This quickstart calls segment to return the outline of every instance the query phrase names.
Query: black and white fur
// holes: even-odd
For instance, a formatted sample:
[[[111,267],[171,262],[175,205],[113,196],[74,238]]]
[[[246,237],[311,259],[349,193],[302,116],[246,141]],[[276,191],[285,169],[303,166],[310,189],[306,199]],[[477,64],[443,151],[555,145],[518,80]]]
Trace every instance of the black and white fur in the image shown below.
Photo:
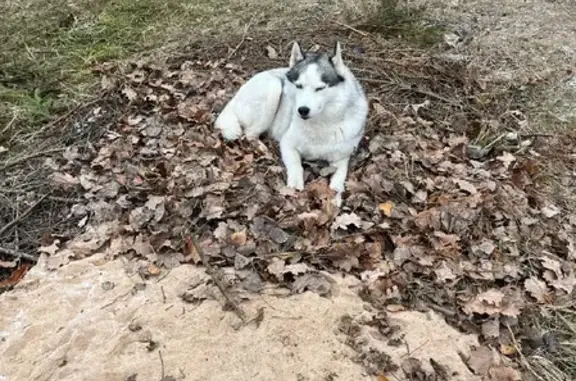
[[[343,62],[341,47],[337,42],[332,56],[325,53],[304,53],[296,41],[292,48],[289,67],[273,69],[258,73],[242,86],[217,118],[215,125],[227,140],[237,139],[244,133],[249,138],[257,138],[264,132],[280,142],[282,160],[287,170],[287,186],[303,191],[304,183],[302,161],[326,160],[335,170],[330,181],[330,187],[336,191],[335,204],[340,206],[347,176],[350,157],[355,151],[364,134],[364,128],[368,112],[368,102],[361,86],[351,71]]]

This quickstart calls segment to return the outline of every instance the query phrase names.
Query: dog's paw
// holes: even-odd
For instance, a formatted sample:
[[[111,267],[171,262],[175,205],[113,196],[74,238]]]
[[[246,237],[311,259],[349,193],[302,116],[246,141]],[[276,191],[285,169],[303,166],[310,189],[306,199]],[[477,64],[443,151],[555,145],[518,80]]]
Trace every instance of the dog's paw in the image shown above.
[[[286,185],[288,188],[292,188],[301,191],[304,189],[304,182],[302,177],[293,176],[289,176],[287,180],[287,184]]]

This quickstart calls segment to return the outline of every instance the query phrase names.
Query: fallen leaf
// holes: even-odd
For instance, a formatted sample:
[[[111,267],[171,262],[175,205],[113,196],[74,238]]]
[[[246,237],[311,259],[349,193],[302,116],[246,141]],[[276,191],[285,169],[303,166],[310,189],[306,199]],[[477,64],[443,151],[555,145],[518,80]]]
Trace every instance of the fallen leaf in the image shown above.
[[[489,369],[496,365],[500,364],[499,363],[498,355],[493,350],[489,348],[484,346],[480,346],[470,352],[470,355],[467,362],[469,367],[473,370],[473,372],[477,375],[483,376],[488,374]]]
[[[303,274],[311,270],[309,266],[303,263],[294,264],[290,265],[286,265],[283,260],[276,257],[274,257],[270,262],[267,268],[268,272],[276,277],[280,281],[284,281],[284,275],[290,273],[294,275],[298,275]]]
[[[498,367],[492,367],[489,371],[490,381],[521,381],[522,379],[520,373],[511,367],[500,366]]]
[[[540,280],[535,277],[531,277],[525,281],[524,286],[527,292],[529,292],[531,296],[535,298],[539,303],[547,303],[549,300],[548,292],[547,288],[546,283]]]
[[[501,344],[500,347],[500,351],[503,355],[507,356],[511,356],[516,354],[517,352],[517,350],[515,346],[511,344],[505,345],[506,344]]]
[[[475,186],[471,183],[465,180],[457,180],[457,184],[459,187],[461,189],[473,195],[477,193],[479,193],[478,192]]]
[[[333,296],[337,290],[336,282],[326,275],[318,272],[311,272],[298,277],[295,281],[291,286],[292,292],[297,294],[306,291],[310,291],[315,293],[321,296],[328,297]]]
[[[414,357],[408,357],[403,360],[401,364],[401,368],[403,372],[408,380],[424,380],[426,375],[426,371],[422,367],[422,362],[418,359]]]
[[[542,261],[542,266],[547,269],[553,271],[556,276],[562,276],[563,272],[562,271],[560,262],[556,260],[550,258],[546,256],[544,256],[540,258],[541,263]]]
[[[197,251],[193,241],[191,237],[185,237],[184,240],[184,254],[186,257],[190,257],[192,261],[194,264],[198,264],[202,262],[202,260],[198,252]]]
[[[26,275],[31,266],[29,264],[25,263],[21,265],[18,268],[11,272],[10,276],[6,279],[0,281],[0,289],[8,287],[12,287],[19,283],[22,278]]]
[[[247,236],[245,231],[240,231],[242,232],[236,232],[231,235],[231,241],[234,245],[238,246],[242,246],[246,244],[247,240]]]
[[[472,313],[493,315],[500,313],[502,310],[502,302],[504,298],[504,294],[502,292],[495,289],[491,289],[478,295],[469,302],[463,307],[464,312],[469,315],[474,314]]]
[[[484,240],[479,245],[475,245],[471,246],[471,248],[472,252],[476,255],[483,255],[488,256],[492,254],[496,248],[496,247],[492,241],[488,240]]]
[[[73,188],[80,184],[80,180],[78,178],[66,173],[59,172],[55,172],[48,176],[49,181],[54,185],[60,187],[65,190]]]
[[[211,287],[205,284],[198,284],[187,290],[182,293],[179,297],[185,302],[197,305],[208,299],[212,299],[214,297],[212,291]]]
[[[252,229],[256,237],[267,237],[273,241],[279,244],[285,243],[290,237],[286,232],[278,227],[275,221],[268,217],[262,216],[258,216],[253,219]]]
[[[122,89],[121,93],[130,101],[132,101],[136,99],[137,97],[137,93],[131,88],[127,86],[126,86]]]
[[[4,261],[0,260],[0,268],[13,268],[17,266],[17,262],[15,261]]]
[[[439,267],[434,270],[435,275],[436,273],[437,280],[443,283],[454,280],[458,277],[454,274],[453,270],[447,265],[446,261],[442,261]]]
[[[550,279],[550,277],[546,277],[546,271],[544,277],[554,289],[559,290],[563,290],[567,295],[571,294],[576,284],[576,279],[573,273],[568,276],[563,276],[558,279]]]
[[[240,254],[236,254],[235,257],[234,264],[234,268],[237,270],[241,270],[243,269],[252,263],[252,260]]]
[[[221,241],[225,241],[228,235],[228,224],[225,222],[219,222],[217,227],[214,231],[213,234],[214,238],[215,238]]]
[[[389,304],[385,307],[387,311],[392,312],[398,312],[405,311],[406,309],[406,307],[402,305],[396,304]]]
[[[426,202],[428,197],[428,193],[424,190],[419,190],[414,194],[413,201],[413,202],[418,203],[424,203]],[[385,215],[390,216],[383,211]]]
[[[115,85],[115,81],[111,78],[109,76],[103,75],[101,77],[100,85],[102,90],[108,90],[113,89]]]
[[[267,265],[267,270],[270,274],[274,275],[277,279],[282,280],[283,278],[284,271],[285,267],[285,262],[282,260],[276,257],[274,257],[270,262],[268,266]]]
[[[148,267],[148,273],[151,275],[155,276],[160,274],[161,273],[161,269],[153,264],[149,264]]]
[[[337,229],[348,230],[348,226],[355,226],[361,229],[362,225],[362,220],[359,216],[354,213],[344,213],[336,217],[332,225],[332,229]]]
[[[482,326],[482,334],[486,337],[496,338],[500,336],[500,321],[498,317],[492,319],[490,319],[483,323]]]
[[[379,209],[385,216],[390,217],[392,212],[393,207],[393,203],[389,201],[384,203],[379,204]]]
[[[504,152],[502,155],[497,157],[496,159],[500,161],[504,164],[505,168],[508,168],[512,162],[516,161],[516,160],[515,156],[514,156],[508,152]]]
[[[560,213],[560,209],[554,205],[552,204],[550,204],[546,206],[541,208],[541,210],[540,210],[543,216],[547,218],[552,218],[559,214]]]
[[[47,255],[53,256],[59,249],[60,240],[54,240],[51,245],[45,246],[41,246],[38,250],[39,252],[49,254]]]
[[[278,55],[276,51],[272,46],[268,45],[267,45],[265,49],[266,49],[266,54],[268,58],[274,59],[278,58]]]

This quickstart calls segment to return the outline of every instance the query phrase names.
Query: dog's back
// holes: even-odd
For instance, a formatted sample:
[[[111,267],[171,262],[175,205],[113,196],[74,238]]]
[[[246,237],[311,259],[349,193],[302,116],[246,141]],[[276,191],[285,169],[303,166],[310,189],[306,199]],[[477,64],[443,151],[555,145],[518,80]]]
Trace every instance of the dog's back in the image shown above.
[[[286,92],[284,76],[288,68],[278,68],[258,73],[242,86],[222,111],[216,120],[215,127],[221,131],[225,139],[230,140],[238,139],[244,133],[249,138],[256,138],[266,132],[274,138],[279,140],[289,125],[292,106],[290,97]]]

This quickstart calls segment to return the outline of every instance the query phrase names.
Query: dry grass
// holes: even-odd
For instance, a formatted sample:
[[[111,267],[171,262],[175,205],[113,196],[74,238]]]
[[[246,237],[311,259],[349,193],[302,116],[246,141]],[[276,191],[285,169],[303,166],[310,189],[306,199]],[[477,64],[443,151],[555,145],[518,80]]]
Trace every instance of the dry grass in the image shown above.
[[[564,305],[560,305],[552,309],[542,309],[540,315],[534,317],[533,322],[538,331],[544,334],[544,346],[526,355],[525,361],[538,378],[543,381],[564,381],[573,380],[576,374],[576,311],[574,303],[570,301]]]

